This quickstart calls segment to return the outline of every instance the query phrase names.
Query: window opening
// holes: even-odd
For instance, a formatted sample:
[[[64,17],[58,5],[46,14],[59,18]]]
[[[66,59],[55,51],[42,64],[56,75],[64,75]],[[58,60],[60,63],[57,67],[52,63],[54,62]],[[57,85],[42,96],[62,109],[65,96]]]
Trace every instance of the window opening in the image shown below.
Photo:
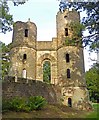
[[[25,37],[28,37],[28,29],[25,29]]]
[[[64,18],[67,18],[67,16],[64,16]]]
[[[68,98],[68,106],[71,107],[72,107],[72,99],[70,98]]]
[[[26,74],[27,74],[25,67],[22,72],[22,78],[26,78]]]
[[[25,53],[23,56],[23,60],[26,60],[27,59],[27,55]]]
[[[67,69],[67,78],[70,78],[70,69]]]
[[[65,28],[65,36],[68,36],[68,28]]]
[[[49,83],[51,83],[51,66],[49,61],[45,61],[43,65],[43,81]]]
[[[66,61],[67,63],[70,62],[69,54],[67,52],[66,57]]]

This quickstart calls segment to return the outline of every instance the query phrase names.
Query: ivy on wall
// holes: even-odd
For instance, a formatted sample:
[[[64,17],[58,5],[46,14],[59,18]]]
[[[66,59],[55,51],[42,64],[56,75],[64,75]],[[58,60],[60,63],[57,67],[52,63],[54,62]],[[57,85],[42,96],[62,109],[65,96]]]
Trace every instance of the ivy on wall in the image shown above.
[[[67,36],[65,40],[65,45],[76,46],[82,46],[82,32],[85,28],[86,27],[82,24],[78,22],[71,22],[69,25],[69,27],[72,32],[72,36],[71,37]]]

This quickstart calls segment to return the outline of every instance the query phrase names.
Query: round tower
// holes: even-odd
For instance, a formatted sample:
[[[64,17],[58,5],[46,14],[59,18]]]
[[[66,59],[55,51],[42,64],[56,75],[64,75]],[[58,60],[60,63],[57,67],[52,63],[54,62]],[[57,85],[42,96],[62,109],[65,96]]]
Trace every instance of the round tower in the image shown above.
[[[69,9],[65,9],[67,10],[62,11],[64,12],[60,11],[58,12],[56,16],[56,27],[58,42],[58,47],[62,45],[63,45],[64,41],[66,38],[67,37],[71,37],[72,35],[72,31],[69,26],[71,22],[80,22],[80,14],[76,11],[75,10],[69,11]]]
[[[36,25],[29,20],[28,22],[24,22],[18,21],[14,24],[13,29],[13,35],[12,44],[12,48],[10,52],[11,66],[9,73],[10,76],[15,76],[23,78],[34,79],[35,81],[36,77],[36,45],[37,33],[37,29]]]
[[[24,46],[22,45],[28,46],[34,48],[36,47],[37,31],[37,28],[35,24],[36,23],[30,22],[30,20],[27,21],[29,22],[25,22],[17,21],[18,22],[14,23],[13,28],[13,39],[12,37],[13,46]]]
[[[58,46],[57,53],[58,58],[57,56],[58,78],[58,83],[62,88],[61,87],[61,91],[63,98],[63,104],[70,106],[77,107],[77,108],[79,107],[79,103],[81,102],[81,106],[85,108],[84,103],[89,101],[88,97],[85,80],[84,77],[85,72],[84,67],[84,62],[83,49],[82,47],[77,45],[78,44],[66,44],[65,41],[66,41],[68,37],[71,41],[74,35],[75,36],[73,31],[72,30],[70,26],[70,23],[74,23],[78,22],[79,24],[80,20],[80,17],[78,12],[74,10],[70,11],[67,9],[63,11],[64,12],[60,11],[58,12],[56,17],[57,31]],[[79,40],[79,36],[78,39],[76,40]]]

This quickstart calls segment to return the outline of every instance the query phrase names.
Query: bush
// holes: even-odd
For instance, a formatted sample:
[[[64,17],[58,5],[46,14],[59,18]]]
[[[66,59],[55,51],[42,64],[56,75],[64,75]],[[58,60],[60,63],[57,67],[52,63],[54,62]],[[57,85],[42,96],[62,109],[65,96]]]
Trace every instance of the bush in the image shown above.
[[[31,110],[40,110],[45,104],[46,106],[46,102],[45,98],[44,98],[41,96],[33,96],[35,97],[30,97],[28,100],[27,105],[30,109]]]
[[[40,110],[43,106],[44,108],[44,104],[45,106],[47,102],[46,102],[45,98],[44,98],[40,96],[35,96],[33,97],[29,97],[27,100],[20,98],[15,97],[15,98],[3,101],[2,104],[2,110],[3,112],[6,111],[12,110],[11,111],[13,110],[14,111],[24,111],[28,112],[34,110]]]
[[[11,100],[10,105],[10,110],[19,111],[23,110],[21,111],[23,111],[25,106],[25,100],[21,98],[15,98]]]

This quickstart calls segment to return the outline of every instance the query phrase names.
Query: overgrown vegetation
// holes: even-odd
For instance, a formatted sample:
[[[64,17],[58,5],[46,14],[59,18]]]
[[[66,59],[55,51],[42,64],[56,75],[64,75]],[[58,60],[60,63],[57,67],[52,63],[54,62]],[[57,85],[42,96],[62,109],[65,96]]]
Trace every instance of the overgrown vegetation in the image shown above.
[[[10,54],[9,56],[10,51],[11,43],[7,45],[5,45],[5,43],[0,42],[1,54],[1,59],[0,60],[1,64],[1,68],[2,72],[1,70],[2,76],[1,74],[0,79],[4,79],[4,76],[8,74],[8,72],[10,64]]]
[[[70,45],[75,46],[75,45],[80,46],[82,46],[82,32],[85,28],[86,27],[82,24],[78,22],[72,22],[69,24],[70,30],[71,30],[73,35],[72,36],[72,37],[67,36],[65,42],[66,45]]]
[[[98,102],[99,104],[99,88],[98,90],[99,86],[99,64],[95,64],[90,70],[89,68],[89,72],[88,70],[85,75],[87,86],[87,87],[89,91],[90,98],[92,102]]]
[[[43,108],[47,103],[45,99],[46,98],[44,98],[41,96],[32,96],[27,99],[20,98],[16,97],[12,99],[7,100],[3,100],[2,103],[2,110],[3,112],[8,111],[16,111],[17,112],[22,111],[29,112],[33,110],[39,110]]]
[[[56,118],[60,118],[62,119],[64,118],[73,119],[73,118],[81,120],[83,118],[86,120],[91,120],[88,118],[92,118],[92,120],[96,120],[98,112],[99,109],[97,111],[97,107],[98,109],[99,107],[99,104],[93,104],[94,109],[92,110],[94,111],[87,111],[77,110],[73,108],[65,106],[66,105],[61,105],[59,104],[55,105],[51,105],[47,104],[45,107],[38,111],[34,111],[34,110],[30,112],[20,112],[10,111],[3,113],[3,117],[4,119],[6,118],[10,119],[11,118],[21,119],[20,118],[26,119],[25,118],[31,119],[29,118],[33,119],[36,118],[40,119],[38,118],[47,118],[45,119],[50,118],[54,118],[52,119]]]
[[[85,37],[84,35],[82,41],[84,45],[85,46],[89,46],[90,50],[92,50],[97,51],[99,48],[99,2],[98,0],[94,0],[91,2],[88,1],[88,0],[85,2],[86,1],[80,2],[70,2],[66,0],[62,1],[64,0],[58,0],[60,1],[59,8],[62,12],[63,11],[68,8],[71,8],[76,10],[80,12],[81,12],[85,11],[87,16],[85,16],[83,17],[81,22],[83,23],[81,24],[84,24],[89,33],[89,35],[88,33]]]
[[[43,65],[43,81],[47,83],[51,83],[51,66],[49,61],[45,61]]]

